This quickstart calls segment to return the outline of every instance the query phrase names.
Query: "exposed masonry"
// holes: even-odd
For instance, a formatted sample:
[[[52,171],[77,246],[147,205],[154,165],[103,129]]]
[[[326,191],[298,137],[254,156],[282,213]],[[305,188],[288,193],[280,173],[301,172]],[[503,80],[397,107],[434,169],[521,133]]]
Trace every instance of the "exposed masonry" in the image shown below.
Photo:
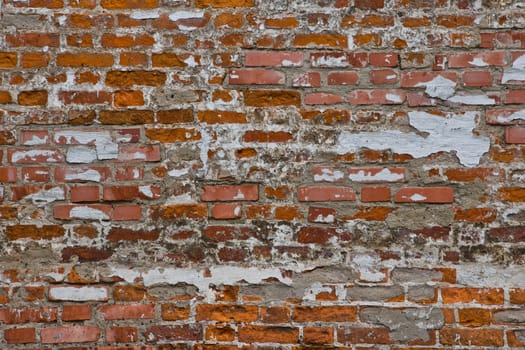
[[[0,319],[0,349],[107,350],[340,350],[525,349],[525,147],[525,3],[509,0],[8,0],[0,3]]]

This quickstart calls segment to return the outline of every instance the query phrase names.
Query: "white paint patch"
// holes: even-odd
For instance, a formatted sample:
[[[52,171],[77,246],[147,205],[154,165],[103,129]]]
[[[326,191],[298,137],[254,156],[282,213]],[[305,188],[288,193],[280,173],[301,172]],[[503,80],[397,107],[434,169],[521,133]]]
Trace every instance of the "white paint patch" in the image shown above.
[[[344,154],[357,151],[361,148],[368,148],[374,150],[384,150],[391,149],[394,153],[409,154],[415,158],[425,157],[438,152],[455,152],[461,164],[470,167],[477,165],[484,153],[488,152],[490,145],[490,138],[483,136],[476,136],[472,132],[476,126],[476,118],[480,115],[476,112],[467,112],[463,114],[450,114],[445,117],[438,116],[425,112],[408,112],[409,124],[421,132],[427,133],[426,137],[410,132],[388,131],[353,133],[345,131],[339,135],[336,146],[336,151],[340,154]]]
[[[79,288],[71,287],[54,287],[49,289],[49,295],[50,299],[54,300],[73,301],[99,301],[108,299],[108,292],[107,288],[93,287],[83,287]]]
[[[170,20],[175,22],[180,20],[191,19],[202,19],[204,16],[204,11],[178,11],[170,14],[169,17]]]
[[[28,158],[32,160],[36,160],[37,157],[47,157],[47,162],[54,162],[55,160],[54,156],[57,154],[54,151],[50,150],[29,150],[27,151],[17,151],[12,154],[12,161],[15,163],[19,161],[28,159]]]
[[[69,214],[71,218],[81,219],[98,220],[109,220],[109,218],[107,214],[100,210],[91,207],[85,206],[79,206],[71,209],[70,214]]]
[[[236,200],[241,200],[245,199],[245,197],[243,193],[239,190],[238,190],[237,194],[232,198]]]
[[[135,10],[131,13],[130,18],[132,19],[141,20],[154,19],[159,18],[159,10]]]
[[[515,121],[521,120],[525,120],[525,109],[521,109],[523,110],[516,111],[509,115],[499,116],[496,119],[497,122],[502,123],[511,123]]]
[[[415,193],[417,194],[414,194],[409,197],[410,199],[411,200],[416,202],[419,201],[423,201],[427,199],[428,198],[420,194]]]
[[[525,81],[525,55],[522,55],[513,62],[512,68],[504,70],[502,78],[502,83],[506,83],[510,81]]]
[[[32,135],[32,137],[30,140],[26,140],[24,143],[24,145],[29,145],[27,146],[34,145],[40,145],[47,144],[48,140],[48,136],[47,135],[41,138],[36,135]]]
[[[302,61],[296,61],[296,62],[289,60],[284,59],[283,61],[282,59],[281,65],[284,67],[298,67],[302,65]]]
[[[455,92],[456,83],[454,81],[445,78],[439,75],[427,82],[418,83],[415,87],[426,87],[425,92],[428,96],[445,100],[453,96]]]
[[[187,64],[188,67],[195,67],[199,64],[196,61],[194,56],[192,55],[183,61]]]
[[[74,147],[70,147],[67,152],[66,157],[66,161],[70,163],[90,163],[97,159],[97,153],[95,149],[90,147],[82,146],[78,146]]]
[[[369,171],[361,170],[356,173],[349,174],[349,180],[357,182],[395,182],[404,179],[404,173],[396,173],[392,172],[387,168],[385,168],[380,171],[374,174],[375,173]]]
[[[314,221],[318,223],[333,223],[335,222],[335,218],[334,215],[330,214],[326,216],[324,216],[321,214],[319,214],[315,219]]]
[[[339,67],[346,67],[349,65],[347,61],[347,59],[345,55],[343,55],[339,57],[327,56],[319,56],[314,59],[313,58],[312,65],[315,66]]]
[[[211,137],[205,129],[202,129],[201,131],[200,150],[199,154],[202,164],[202,170],[200,173],[202,177],[205,177],[208,171],[208,156],[209,146],[212,139]]]
[[[31,194],[25,197],[25,199],[31,200],[33,204],[40,206],[53,202],[57,200],[65,200],[65,193],[62,187],[54,187],[47,190],[43,189],[38,192]]]
[[[494,105],[496,104],[496,100],[485,95],[455,95],[448,99],[447,101],[455,103],[459,103],[467,105]]]
[[[397,103],[402,103],[403,101],[400,96],[394,94],[388,93],[385,96],[386,100]]]
[[[202,292],[207,292],[211,284],[216,285],[224,284],[231,285],[239,281],[243,280],[250,284],[255,284],[260,283],[267,279],[272,278],[276,279],[285,284],[291,284],[292,280],[287,277],[283,277],[279,268],[247,268],[232,266],[217,266],[215,267],[210,267],[208,271],[195,269],[157,268],[142,272],[125,268],[112,268],[110,276],[120,277],[130,283],[141,276],[146,287],[163,284],[174,285],[180,283],[184,283],[194,285]]]
[[[151,189],[151,186],[139,186],[139,192],[145,196],[149,198],[153,198],[154,196],[154,195]]]
[[[172,177],[180,177],[185,175],[189,173],[189,169],[173,169],[168,172],[168,175]]]
[[[468,62],[470,65],[480,67],[485,67],[489,65],[489,64],[485,62],[482,58],[478,57],[476,57],[472,59],[474,60]]]
[[[65,175],[65,180],[70,181],[78,180],[100,182],[101,180],[101,176],[99,172],[95,170],[91,169],[88,170],[76,173],[70,173]]]
[[[319,182],[323,181],[330,182],[335,182],[344,178],[344,174],[342,171],[329,169],[328,168],[325,168],[321,169],[321,174],[314,174],[314,181]]]
[[[65,139],[67,144],[95,145],[98,160],[116,159],[118,155],[118,144],[113,141],[111,135],[108,131],[88,132],[76,132],[72,130],[66,130],[55,133],[54,138],[55,143],[59,143]]]
[[[241,208],[240,206],[236,206],[234,210],[234,215],[236,216],[240,216],[241,212]]]

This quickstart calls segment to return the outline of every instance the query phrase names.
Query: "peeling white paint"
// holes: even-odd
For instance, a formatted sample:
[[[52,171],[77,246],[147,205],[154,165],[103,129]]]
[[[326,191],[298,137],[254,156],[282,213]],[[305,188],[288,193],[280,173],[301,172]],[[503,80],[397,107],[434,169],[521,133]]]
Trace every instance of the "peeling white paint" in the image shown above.
[[[509,69],[505,69],[502,76],[502,83],[506,83],[510,81],[525,81],[525,55],[523,55],[516,59],[512,65],[512,68]]]
[[[199,64],[196,61],[194,56],[192,55],[183,61],[187,64],[188,67],[195,67]]]
[[[154,195],[151,189],[151,186],[147,185],[148,186],[139,186],[139,192],[143,194],[145,196],[149,198],[153,198],[154,196]]]
[[[439,75],[427,82],[422,82],[417,84],[416,87],[426,87],[425,92],[428,96],[445,100],[453,96],[455,92],[456,83],[449,79],[445,78]]]
[[[97,159],[97,153],[95,149],[90,147],[82,146],[76,146],[74,147],[70,147],[67,151],[66,157],[66,161],[70,163],[91,163]]]
[[[186,194],[176,195],[178,196],[173,195],[167,198],[165,203],[166,205],[179,204],[191,204],[195,203],[195,199],[188,193],[184,193]]]
[[[474,57],[472,60],[472,61],[467,62],[471,65],[479,67],[484,67],[489,66],[489,64],[485,62],[482,58],[478,57]]]
[[[319,56],[312,59],[312,65],[315,66],[339,67],[346,67],[349,65],[347,59],[348,58],[344,55],[343,55],[339,57],[329,56]]]
[[[465,104],[466,105],[492,105],[496,104],[496,100],[485,95],[455,95],[447,99],[449,102]]]
[[[43,145],[48,143],[48,137],[47,135],[41,138],[36,135],[32,135],[32,138],[28,140],[27,140],[22,144],[30,146],[31,145]]]
[[[47,190],[43,189],[35,193],[29,195],[24,198],[28,200],[31,200],[33,204],[41,206],[58,200],[65,200],[65,193],[63,188],[59,187],[54,187]]]
[[[319,214],[315,219],[314,221],[318,223],[333,223],[335,222],[335,218],[334,215],[330,214],[324,216],[321,214]]]
[[[99,172],[95,170],[91,169],[87,169],[89,170],[79,172],[77,173],[71,173],[65,174],[65,180],[70,181],[78,180],[100,182],[101,180],[101,176]]]
[[[178,11],[170,14],[169,17],[170,20],[175,22],[180,20],[191,19],[202,19],[204,16],[204,11]]]
[[[100,210],[91,207],[85,206],[79,206],[72,208],[69,214],[71,218],[81,219],[98,220],[109,220],[109,216],[107,214]]]
[[[75,301],[99,301],[108,299],[108,292],[107,288],[95,287],[91,287],[87,286],[85,287],[56,287],[50,288],[49,292],[49,296],[52,300]]]
[[[98,160],[115,159],[118,157],[118,144],[113,141],[109,131],[80,132],[72,130],[63,130],[65,131],[55,132],[54,139],[55,143],[61,143],[64,139],[67,144],[95,145]]]
[[[336,146],[338,154],[344,154],[357,151],[361,148],[367,148],[375,150],[384,150],[391,149],[394,153],[409,154],[415,158],[425,157],[438,152],[454,152],[464,166],[472,167],[478,164],[484,153],[488,152],[490,145],[490,138],[483,136],[478,136],[473,134],[476,124],[476,118],[480,115],[476,112],[467,112],[463,114],[448,114],[445,118],[425,112],[414,111],[408,113],[410,125],[419,131],[429,134],[423,136],[417,133],[396,131],[397,130],[387,131],[352,133],[346,130],[339,135]]]
[[[376,173],[369,171],[361,170],[356,173],[352,173],[348,176],[351,181],[360,182],[377,182],[375,181],[384,182],[396,182],[404,179],[404,173],[397,173],[391,172],[389,168],[384,168]]]
[[[232,198],[236,200],[241,200],[245,199],[245,197],[243,193],[239,190],[238,190],[237,194]]]
[[[288,277],[283,277],[280,268],[257,268],[253,267],[249,268],[232,266],[215,266],[205,270],[179,268],[164,268],[160,267],[139,273],[135,270],[119,267],[112,267],[110,277],[113,276],[119,277],[130,283],[141,277],[146,287],[163,284],[174,285],[182,283],[194,285],[202,292],[206,292],[210,285],[231,285],[239,281],[243,280],[251,284],[255,284],[260,283],[270,278],[274,278],[286,284],[291,284],[292,280]]]
[[[46,161],[51,162],[55,161],[54,155],[55,157],[56,153],[57,152],[50,150],[28,150],[26,151],[17,151],[12,154],[12,160],[14,163],[27,159],[36,160],[37,157],[47,157]]]
[[[418,201],[422,201],[427,200],[427,197],[424,196],[420,194],[416,193],[417,194],[414,194],[409,197],[410,199],[411,200],[416,202]]]
[[[169,176],[174,177],[180,177],[185,175],[189,173],[189,169],[173,169],[168,172],[168,173]]]
[[[391,93],[387,93],[385,96],[386,100],[391,101],[389,102],[401,103],[403,102],[402,98],[399,96]]]
[[[322,168],[321,170],[321,174],[314,174],[314,181],[319,182],[323,181],[330,182],[336,182],[336,181],[344,179],[344,174],[342,171],[338,170],[334,170],[327,168]]]
[[[139,20],[154,19],[159,18],[159,10],[154,9],[156,10],[133,10],[129,18]]]

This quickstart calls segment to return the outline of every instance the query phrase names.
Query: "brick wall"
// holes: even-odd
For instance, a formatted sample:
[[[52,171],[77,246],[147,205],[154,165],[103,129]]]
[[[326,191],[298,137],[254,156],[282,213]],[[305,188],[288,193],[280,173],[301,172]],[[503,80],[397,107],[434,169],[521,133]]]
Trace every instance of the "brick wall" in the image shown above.
[[[6,0],[0,3],[0,184],[0,349],[198,350],[464,349],[525,348],[525,162],[525,15],[524,2],[505,0]]]

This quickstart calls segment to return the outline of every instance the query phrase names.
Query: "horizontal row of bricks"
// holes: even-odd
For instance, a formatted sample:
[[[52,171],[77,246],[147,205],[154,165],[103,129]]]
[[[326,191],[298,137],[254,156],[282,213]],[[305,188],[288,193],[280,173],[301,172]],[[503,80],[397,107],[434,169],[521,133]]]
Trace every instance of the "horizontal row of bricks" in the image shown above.
[[[207,326],[204,332],[201,324],[191,325],[159,325],[147,327],[142,334],[147,343],[179,342],[188,341],[195,342],[202,341],[208,336],[210,342],[216,342],[217,337],[225,342],[256,343],[300,344],[319,346],[333,344],[345,345],[360,344],[394,344],[386,327],[370,327],[366,325],[358,325],[351,327],[337,327],[334,332],[334,328],[318,327],[289,327],[250,325],[237,326],[237,333],[231,326]],[[519,348],[523,345],[514,334],[514,330],[507,330],[495,328],[467,328],[445,327],[439,331],[439,344],[450,346],[454,345],[473,346],[503,346],[507,337],[509,346]],[[57,327],[41,328],[40,333],[40,343],[49,344],[80,343],[99,343],[101,335],[101,329],[97,326],[63,326]],[[105,333],[106,342],[134,343],[141,340],[138,329],[132,326],[108,327]],[[10,344],[36,343],[37,336],[36,327],[6,329],[4,333],[5,341]],[[103,350],[141,350],[148,349],[148,346],[132,347],[109,347],[101,346],[94,349]],[[414,341],[415,345],[436,345],[436,332],[429,331],[430,341]],[[207,346],[213,349],[238,349],[237,345],[219,344]],[[194,349],[199,349],[198,343],[194,345]],[[419,346],[412,349],[421,349]]]
[[[524,51],[482,51],[463,53],[436,54],[426,53],[401,54],[394,52],[316,52],[245,50],[242,55],[238,53],[230,53],[230,58],[222,62],[218,59],[229,52],[210,53],[211,63],[221,65],[228,62],[230,67],[237,67],[241,66],[250,67],[279,67],[290,69],[306,66],[318,68],[346,68],[387,67],[392,68],[399,67],[403,68],[402,87],[412,87],[411,81],[426,72],[409,71],[413,68],[431,68],[435,71],[469,68],[480,69],[498,68],[507,67],[523,55]],[[110,53],[69,52],[56,54],[56,66],[71,67],[95,66],[100,68],[112,66],[114,56]],[[187,61],[192,56],[192,65],[202,65],[201,60],[204,56],[182,52],[150,53],[152,67],[169,67],[173,66],[186,67],[190,65]],[[28,62],[27,55],[36,53],[19,53],[15,51],[1,51],[0,56],[0,69],[15,69],[20,58],[21,62]],[[26,33],[21,42],[26,46],[42,47],[49,46],[49,42],[43,40],[46,35],[55,35],[57,40],[55,47],[59,46],[59,34],[33,33]],[[450,80],[457,80],[457,72],[453,70],[445,73]],[[166,73],[159,73],[156,84],[161,83],[166,79]],[[108,78],[108,86],[120,86],[117,81]],[[429,61],[433,64],[415,63],[415,61]],[[483,60],[483,65],[476,64],[476,60]],[[43,57],[51,57],[51,54],[43,54]]]

